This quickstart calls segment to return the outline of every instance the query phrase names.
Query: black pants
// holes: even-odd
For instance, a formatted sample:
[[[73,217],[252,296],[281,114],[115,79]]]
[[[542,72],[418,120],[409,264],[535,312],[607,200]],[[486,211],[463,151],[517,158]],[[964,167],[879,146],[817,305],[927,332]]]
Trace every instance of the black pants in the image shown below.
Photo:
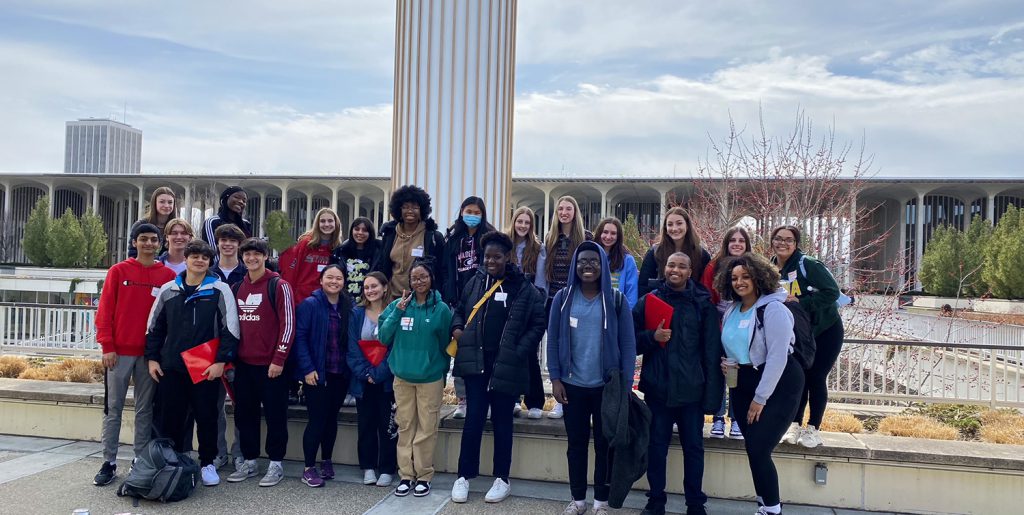
[[[164,370],[164,375],[159,380],[157,392],[161,414],[161,431],[162,435],[173,440],[176,452],[186,452],[186,428],[185,421],[190,409],[194,417],[197,429],[200,465],[205,466],[212,463],[218,452],[217,445],[218,422],[217,407],[217,396],[220,391],[218,385],[220,381],[202,381],[195,385],[186,371]]]
[[[518,397],[488,389],[493,372],[494,354],[485,353],[484,366],[484,373],[465,376],[467,411],[462,435],[458,467],[458,476],[470,479],[479,476],[481,443],[488,410],[490,410],[493,433],[493,476],[508,480],[512,460],[513,438],[513,407]]]
[[[543,409],[546,399],[543,384],[543,379],[541,373],[539,356],[535,350],[530,356],[527,363],[529,375],[528,391],[524,398],[527,409]]]
[[[779,504],[780,500],[778,474],[771,457],[773,451],[786,431],[796,413],[801,392],[804,391],[804,374],[802,368],[791,355],[780,379],[762,411],[759,420],[751,424],[747,424],[747,413],[762,375],[762,371],[749,366],[743,366],[739,368],[737,387],[730,390],[737,421],[743,434],[750,469],[756,494],[761,496],[765,505],[772,506]]]
[[[321,450],[321,460],[331,460],[337,435],[338,415],[348,391],[349,379],[347,375],[327,373],[325,383],[321,385],[311,386],[307,384],[303,386],[307,400],[308,422],[303,437],[303,448],[305,465],[307,468],[315,465],[317,449]]]
[[[648,404],[652,416],[651,420],[647,476],[650,489],[648,495],[651,504],[665,506],[667,498],[665,491],[667,476],[667,456],[672,437],[673,422],[678,426],[679,436],[683,451],[683,486],[687,506],[704,506],[708,498],[702,489],[702,481],[704,470],[704,452],[703,441],[704,413],[700,402],[687,403],[681,406],[669,407],[663,403],[652,400]]]
[[[261,438],[261,426],[260,422],[261,406],[267,424],[266,453],[271,461],[281,461],[285,456],[288,438],[287,427],[288,394],[291,380],[283,375],[272,379],[267,376],[268,366],[253,365],[237,362],[234,385],[235,399],[235,424],[238,431],[242,456],[247,460],[254,460],[259,457],[259,446]]]
[[[360,469],[374,469],[380,474],[395,474],[397,470],[396,448],[398,436],[397,425],[394,419],[394,392],[386,391],[383,385],[363,383],[363,394],[356,401],[358,419],[358,439],[357,450]]]
[[[586,388],[564,383],[568,402],[564,407],[564,423],[567,435],[567,459],[571,494],[574,500],[581,501],[586,499],[587,487],[587,475],[591,430],[593,429],[595,455],[594,474],[594,500],[607,501],[609,497],[609,483],[610,457],[608,441],[601,429],[601,403],[604,386],[593,388]]]
[[[810,414],[808,424],[819,429],[828,402],[827,377],[834,365],[840,353],[844,337],[844,329],[841,319],[819,335],[815,337],[816,348],[815,357],[811,368],[805,371],[806,381],[804,391],[800,399],[799,406],[793,421],[801,424],[806,405],[810,402]]]

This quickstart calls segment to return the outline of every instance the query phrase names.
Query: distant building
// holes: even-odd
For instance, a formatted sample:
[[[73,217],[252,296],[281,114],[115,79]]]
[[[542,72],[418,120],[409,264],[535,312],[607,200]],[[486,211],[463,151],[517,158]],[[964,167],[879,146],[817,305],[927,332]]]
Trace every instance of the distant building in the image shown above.
[[[64,172],[75,174],[139,174],[141,169],[142,131],[125,124],[107,119],[81,119],[66,122],[65,155]]]

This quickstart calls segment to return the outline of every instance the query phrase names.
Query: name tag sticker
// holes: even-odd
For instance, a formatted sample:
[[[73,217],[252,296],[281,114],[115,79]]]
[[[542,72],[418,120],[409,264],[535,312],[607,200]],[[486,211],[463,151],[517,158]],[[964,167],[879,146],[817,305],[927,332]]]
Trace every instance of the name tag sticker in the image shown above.
[[[497,292],[494,297],[497,302],[502,302],[502,303],[506,302],[508,296],[506,292]]]
[[[570,317],[569,320],[569,324],[571,328],[577,328],[578,326],[578,319],[574,317]]]
[[[414,317],[401,317],[400,323],[402,330],[409,331],[413,330],[414,321]]]
[[[151,295],[154,297],[157,297],[159,292],[159,288],[157,287],[153,287],[151,291]]]
[[[750,320],[748,319],[744,319],[739,322],[738,327],[742,329],[747,329],[750,325]]]
[[[411,255],[414,257],[423,257],[424,255],[424,251],[423,247],[417,247],[413,249],[412,248]]]
[[[318,265],[317,266],[317,272],[319,273],[323,271],[326,266],[326,264],[320,264]]]
[[[797,273],[796,271],[792,271],[788,273],[788,278],[790,281],[794,281],[797,280]]]

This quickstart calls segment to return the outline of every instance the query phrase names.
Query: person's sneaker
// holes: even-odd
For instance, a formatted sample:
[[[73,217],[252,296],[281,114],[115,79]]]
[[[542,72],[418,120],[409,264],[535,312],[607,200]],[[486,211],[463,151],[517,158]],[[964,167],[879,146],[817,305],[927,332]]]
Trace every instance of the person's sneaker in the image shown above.
[[[717,417],[713,419],[713,423],[712,427],[710,431],[710,437],[719,439],[724,438],[725,434],[725,422],[723,418],[717,418]]]
[[[315,466],[313,467],[306,468],[301,479],[302,483],[310,487],[314,488],[323,486],[324,482],[320,475],[317,471]]]
[[[383,473],[378,476],[376,483],[376,486],[381,487],[390,487],[393,482],[393,475],[391,474]]]
[[[217,486],[220,482],[220,478],[217,472],[215,465],[211,464],[203,467],[201,470],[202,481],[205,486]]]
[[[416,497],[421,497],[429,495],[430,491],[430,481],[418,481],[413,489],[413,495]]]
[[[799,424],[795,422],[792,422],[787,431],[781,439],[780,443],[796,444],[801,432],[801,428]]]
[[[665,515],[666,513],[665,506],[659,503],[656,503],[652,501],[648,501],[648,502],[644,508],[640,513],[640,515]]]
[[[801,433],[798,438],[798,443],[807,448],[815,448],[824,444],[823,443],[819,431],[813,426],[807,426]]]
[[[228,482],[240,482],[245,480],[258,474],[258,463],[254,460],[243,460],[239,467],[237,467],[235,472],[232,473],[226,478]]]
[[[772,512],[774,511],[769,511],[768,507],[761,505],[755,515],[781,515],[781,509],[780,511]]]
[[[585,503],[580,504],[573,500],[566,507],[563,511],[563,515],[583,515],[587,513],[587,507]]]
[[[241,456],[236,456],[234,459],[234,467],[236,471],[239,470],[239,469],[246,460]]]
[[[284,476],[282,464],[278,462],[270,462],[266,473],[264,476],[259,482],[259,487],[269,487],[274,486],[281,482]]]
[[[288,396],[288,405],[292,406],[297,405],[299,405],[300,401],[300,396],[296,393],[292,393],[290,392]]]
[[[497,503],[507,498],[510,494],[510,484],[500,478],[496,478],[492,486],[485,495],[485,502],[490,503]]]
[[[730,428],[729,435],[728,435],[730,439],[743,440],[744,438],[742,432],[738,423],[734,419],[731,423]]]
[[[213,461],[214,468],[218,470],[228,463],[228,456],[224,455],[220,455],[215,457]]]
[[[373,469],[364,469],[363,485],[373,485],[377,483],[378,478]]]
[[[94,478],[94,485],[99,486],[104,486],[112,482],[116,476],[116,465],[105,461],[102,465],[100,470]]]
[[[593,515],[610,515],[609,508],[607,503],[597,507],[596,502],[593,511]]]
[[[322,461],[320,471],[320,477],[325,480],[331,480],[335,478],[335,473],[332,462],[330,459]]]
[[[562,404],[556,402],[552,410],[548,412],[547,417],[553,419],[561,419],[564,415],[563,408]]]
[[[687,505],[686,515],[707,515],[707,511],[703,505]]]
[[[466,415],[466,403],[465,399],[460,399],[458,404],[455,410],[452,415],[452,419],[465,419]]]
[[[343,402],[343,406],[349,407],[353,407],[356,406],[356,400],[351,394],[347,395],[344,401]]]
[[[451,500],[456,503],[464,503],[468,501],[469,487],[469,481],[464,477],[459,477],[455,482],[452,489]]]
[[[528,410],[527,419],[540,419],[543,417],[543,413],[542,409],[538,408],[532,408]]]
[[[413,488],[412,481],[403,479],[399,484],[395,491],[395,495],[401,497],[407,496],[411,492]]]
[[[516,417],[520,417],[521,413],[523,410],[521,405],[517,403],[517,404],[514,405],[513,410],[513,416]]]

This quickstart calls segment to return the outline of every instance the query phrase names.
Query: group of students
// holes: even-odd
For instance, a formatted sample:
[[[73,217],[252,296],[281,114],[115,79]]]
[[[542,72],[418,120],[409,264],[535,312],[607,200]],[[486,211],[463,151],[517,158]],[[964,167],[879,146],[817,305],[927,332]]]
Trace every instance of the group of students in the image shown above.
[[[551,227],[543,242],[536,236],[534,212],[524,206],[514,210],[506,233],[493,230],[482,198],[468,197],[445,235],[433,221],[429,194],[412,185],[396,189],[387,205],[391,219],[377,231],[369,218],[355,218],[343,239],[340,219],[332,209],[320,209],[309,231],[279,257],[276,273],[268,269],[269,248],[244,217],[246,195],[238,186],[222,192],[218,214],[206,220],[201,241],[186,220],[176,218],[173,190],[157,188],[146,217],[131,228],[132,257],[110,268],[97,315],[97,334],[107,369],[108,396],[102,434],[106,457],[94,483],[107,484],[114,479],[121,414],[129,381],[135,382],[137,453],[155,433],[171,438],[180,452],[189,449],[195,425],[203,483],[215,486],[230,451],[236,457],[230,483],[259,475],[260,408],[268,426],[265,451],[270,460],[260,486],[280,483],[286,443],[289,388],[301,382],[309,417],[303,436],[304,484],[315,488],[334,477],[332,458],[340,409],[348,393],[357,398],[358,460],[367,485],[390,486],[398,475],[395,495],[428,496],[443,392],[449,370],[457,378],[458,416],[465,417],[453,502],[467,502],[470,482],[480,474],[480,447],[486,419],[493,424],[493,483],[484,500],[497,503],[511,494],[512,426],[524,396],[527,418],[541,418],[545,399],[538,350],[546,332],[548,373],[556,405],[547,416],[564,419],[571,497],[564,514],[585,514],[590,440],[594,439],[594,514],[607,513],[611,493],[628,491],[635,478],[611,471],[627,470],[637,451],[626,449],[607,418],[632,410],[619,402],[632,390],[637,357],[642,356],[639,385],[650,418],[640,445],[646,445],[649,498],[644,514],[664,514],[667,452],[676,427],[684,453],[683,487],[689,514],[705,513],[702,487],[704,415],[714,415],[711,437],[726,437],[724,414],[730,413],[729,437],[744,439],[760,513],[781,513],[778,477],[770,455],[780,440],[812,447],[822,444],[818,430],[827,403],[826,378],[842,347],[843,329],[836,304],[840,289],[822,263],[800,252],[800,229],[786,225],[771,232],[772,261],[751,252],[751,238],[744,228],[730,228],[714,258],[702,246],[685,209],[668,209],[658,237],[639,267],[624,246],[622,222],[612,217],[601,220],[591,233],[585,229],[577,202],[570,196],[559,197]],[[810,315],[818,353],[807,370],[794,357],[793,300]],[[220,341],[213,364],[194,383],[180,354],[215,338]],[[236,451],[227,450],[223,404],[228,388],[234,392]],[[653,327],[647,310],[654,303],[671,306],[672,314]],[[808,402],[811,414],[806,428],[801,423]],[[737,380],[726,389],[726,375]]]

